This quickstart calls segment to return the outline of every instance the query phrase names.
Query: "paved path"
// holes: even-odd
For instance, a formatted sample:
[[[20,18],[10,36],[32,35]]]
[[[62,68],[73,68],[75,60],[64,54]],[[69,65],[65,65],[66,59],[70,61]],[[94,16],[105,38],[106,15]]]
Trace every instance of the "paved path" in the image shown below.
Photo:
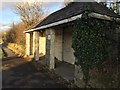
[[[23,59],[19,57],[16,57],[16,55],[8,49],[6,48],[3,49],[7,52],[7,53],[9,56],[9,57],[3,60],[2,65],[2,87],[5,88],[64,88],[66,87],[61,84],[56,83],[56,81],[52,80],[50,77],[45,74],[45,72],[40,72],[39,70],[39,72],[33,67],[35,66],[32,66],[30,62],[28,62]]]
[[[9,49],[3,46],[3,49],[7,55],[7,59],[9,57],[18,56],[16,55]]]

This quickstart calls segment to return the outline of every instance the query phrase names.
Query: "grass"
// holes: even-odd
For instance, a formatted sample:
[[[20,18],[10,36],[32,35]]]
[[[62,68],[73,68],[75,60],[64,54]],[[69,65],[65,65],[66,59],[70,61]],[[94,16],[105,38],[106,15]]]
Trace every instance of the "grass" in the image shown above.
[[[3,51],[1,47],[0,50],[0,59],[4,58],[5,56],[4,52]]]

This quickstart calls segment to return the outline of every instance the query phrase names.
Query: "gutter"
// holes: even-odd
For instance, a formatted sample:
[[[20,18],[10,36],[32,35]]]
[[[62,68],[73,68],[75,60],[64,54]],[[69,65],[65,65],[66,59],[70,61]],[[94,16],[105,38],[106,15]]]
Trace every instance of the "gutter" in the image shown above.
[[[27,33],[39,30],[44,29],[55,26],[66,23],[73,21],[79,18],[81,18],[82,14],[81,14],[79,15],[78,15],[71,17],[70,18],[59,21],[46,25],[41,26],[37,28],[31,29],[27,31],[24,31],[24,33]],[[94,12],[90,13],[89,12],[88,16],[95,18],[107,20],[111,21],[115,20],[116,22],[120,22],[120,18],[116,18],[105,15],[100,14],[96,13],[92,13]]]

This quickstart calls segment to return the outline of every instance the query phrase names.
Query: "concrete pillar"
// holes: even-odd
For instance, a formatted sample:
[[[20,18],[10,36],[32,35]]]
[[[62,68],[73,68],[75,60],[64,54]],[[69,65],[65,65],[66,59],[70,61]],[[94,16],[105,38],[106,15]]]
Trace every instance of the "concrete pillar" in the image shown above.
[[[55,57],[54,53],[54,49],[55,41],[54,43],[55,39],[55,30],[53,29],[50,29],[46,30],[46,57],[45,57],[46,59],[46,63],[49,68],[50,69],[54,69],[55,62],[54,61],[54,55]]]
[[[33,56],[35,52],[35,32],[33,32],[33,43],[32,41],[33,45],[31,46],[33,46],[32,49],[33,47],[32,52]]]
[[[33,55],[33,32],[30,32],[30,55]]]
[[[38,31],[34,31],[33,34],[33,50],[34,54],[34,58],[37,62],[39,59],[39,32]]]
[[[26,33],[26,55],[28,55],[29,57],[30,53],[30,33]]]

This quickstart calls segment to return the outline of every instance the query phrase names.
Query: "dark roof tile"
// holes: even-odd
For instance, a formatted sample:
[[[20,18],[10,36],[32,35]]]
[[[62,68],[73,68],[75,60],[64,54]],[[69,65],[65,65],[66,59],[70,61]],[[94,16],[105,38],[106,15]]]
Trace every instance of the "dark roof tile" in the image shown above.
[[[67,6],[66,7],[59,10],[51,14],[46,18],[39,24],[35,27],[38,27],[46,25],[59,21],[69,18],[73,16],[75,16],[81,14],[86,11],[89,10],[87,11],[98,13],[104,15],[106,15],[117,18],[120,18],[120,16],[115,13],[104,6],[96,2],[73,2],[71,3]]]

